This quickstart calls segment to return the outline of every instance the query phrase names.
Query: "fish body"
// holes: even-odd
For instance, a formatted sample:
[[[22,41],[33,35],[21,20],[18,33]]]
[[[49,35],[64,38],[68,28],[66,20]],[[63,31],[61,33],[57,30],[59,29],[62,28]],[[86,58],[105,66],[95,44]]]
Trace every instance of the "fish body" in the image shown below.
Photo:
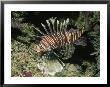
[[[64,46],[67,44],[69,44],[74,43],[77,39],[81,37],[81,36],[84,32],[84,30],[83,29],[77,30],[79,29],[71,29],[68,31],[64,31],[58,32],[51,34],[43,36],[41,38],[40,42],[38,44],[34,44],[33,47],[35,51],[39,52],[52,51],[50,50],[55,49],[59,47]]]

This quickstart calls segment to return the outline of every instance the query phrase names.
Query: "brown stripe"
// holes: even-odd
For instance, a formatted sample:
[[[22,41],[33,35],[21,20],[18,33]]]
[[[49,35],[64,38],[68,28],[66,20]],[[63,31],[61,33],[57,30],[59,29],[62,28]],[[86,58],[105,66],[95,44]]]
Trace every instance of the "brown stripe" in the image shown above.
[[[65,41],[65,45],[68,43],[67,32],[64,32]]]
[[[64,36],[65,32],[62,32],[62,45],[65,45],[65,34]]]
[[[70,31],[69,33],[69,43],[73,42],[72,41],[72,35]]]
[[[62,46],[64,42],[63,39],[63,32],[60,32],[60,34],[58,38],[60,39],[60,46]]]
[[[39,47],[45,51],[46,49],[45,50],[46,46],[41,40],[39,46]]]
[[[58,42],[60,42],[59,39],[60,41],[59,36],[57,32],[55,36],[56,38],[56,42],[57,44],[55,45],[59,46],[60,43]]]
[[[57,33],[55,33],[54,36],[56,44],[54,44],[58,47],[59,46]]]
[[[45,38],[49,45],[50,46],[54,49],[56,47],[52,44],[54,44],[54,42],[51,36],[46,36]]]
[[[67,43],[69,43],[69,33],[67,32],[66,31]]]
[[[47,36],[44,37],[46,44],[47,42],[47,47],[46,48],[50,47],[50,45],[53,49],[54,48],[52,44],[55,44],[51,42],[53,41],[50,41],[53,39],[49,38],[51,37],[47,35]]]
[[[70,41],[72,44],[73,40],[73,37],[72,32],[70,32],[71,36],[70,37]]]
[[[71,42],[74,42],[74,32],[71,32],[71,36],[72,40]]]
[[[56,41],[57,45],[56,43],[57,47],[60,46],[60,40],[58,34],[56,34]]]
[[[56,49],[57,45],[56,39],[54,34],[52,34],[51,37],[52,41],[53,39],[54,44],[53,44],[55,47]]]
[[[45,38],[49,45],[50,46],[53,44],[51,39],[49,35],[45,37]]]
[[[59,36],[59,32],[56,33],[58,34],[56,34],[58,46],[59,46],[60,42]]]
[[[49,45],[45,38],[43,36],[43,39],[39,42],[42,44],[47,48]]]
[[[74,32],[74,41],[75,41],[77,37],[76,36],[76,32]]]

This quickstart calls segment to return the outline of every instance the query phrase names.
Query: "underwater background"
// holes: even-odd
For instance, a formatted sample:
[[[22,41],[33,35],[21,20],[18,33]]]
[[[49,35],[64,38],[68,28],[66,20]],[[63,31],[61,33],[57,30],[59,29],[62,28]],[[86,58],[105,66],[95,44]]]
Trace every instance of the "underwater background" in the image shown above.
[[[99,77],[100,75],[100,12],[98,11],[40,11],[13,11],[11,13],[11,76],[14,77]],[[39,39],[38,36],[43,36],[39,32],[39,30],[44,33],[45,33],[44,28],[41,24],[42,22],[47,27],[46,20],[50,20],[54,21],[58,20],[61,24],[65,19],[66,21],[69,17],[69,21],[67,25],[67,28],[68,32],[71,28],[74,29],[80,29],[84,28],[86,31],[81,37],[81,39],[76,40],[76,42],[70,45],[70,44],[67,45],[57,49],[57,51],[55,50],[60,57],[55,56],[51,51],[49,52],[42,53],[40,54],[33,50],[32,44],[36,42],[36,41],[40,41],[40,37]],[[54,26],[55,27],[57,26],[57,22]],[[51,28],[54,25],[50,24]]]

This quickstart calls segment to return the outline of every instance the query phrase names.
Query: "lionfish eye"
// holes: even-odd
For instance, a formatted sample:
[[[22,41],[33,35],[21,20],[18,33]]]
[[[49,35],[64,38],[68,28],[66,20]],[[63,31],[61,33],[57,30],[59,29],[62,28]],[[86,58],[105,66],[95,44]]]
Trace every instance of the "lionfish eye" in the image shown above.
[[[40,48],[41,49],[39,45],[36,46],[36,51],[39,52],[40,52]]]

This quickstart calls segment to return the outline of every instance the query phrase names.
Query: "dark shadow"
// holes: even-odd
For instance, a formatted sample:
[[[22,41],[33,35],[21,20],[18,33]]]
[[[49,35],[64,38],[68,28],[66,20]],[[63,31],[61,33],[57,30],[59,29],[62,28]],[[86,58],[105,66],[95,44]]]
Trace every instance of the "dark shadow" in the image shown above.
[[[71,58],[67,60],[62,60],[66,63],[77,64],[81,65],[83,61],[87,61],[93,63],[91,62],[96,62],[95,56],[91,56],[90,54],[94,52],[94,48],[92,44],[90,42],[88,38],[86,43],[88,44],[85,46],[83,46],[75,45],[75,51]],[[87,37],[86,34],[85,37]]]
[[[41,27],[40,23],[45,23],[45,19],[46,20],[52,17],[57,17],[58,19],[62,19],[63,18],[64,19],[69,18],[73,18],[71,19],[77,20],[77,19],[79,16],[79,12],[77,11],[73,12],[69,11],[39,11],[41,12],[33,11],[29,11],[31,12],[27,12],[27,14],[24,19],[25,19],[24,22],[26,22],[34,24],[39,27],[40,25]]]

